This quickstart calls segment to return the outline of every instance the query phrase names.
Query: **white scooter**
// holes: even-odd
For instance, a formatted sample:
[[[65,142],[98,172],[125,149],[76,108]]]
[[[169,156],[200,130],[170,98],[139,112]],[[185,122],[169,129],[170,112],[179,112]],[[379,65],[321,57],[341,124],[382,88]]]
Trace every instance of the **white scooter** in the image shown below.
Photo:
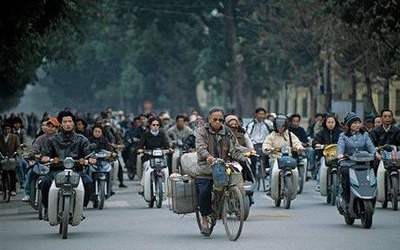
[[[84,188],[82,180],[79,173],[74,171],[73,168],[77,162],[82,165],[86,164],[86,160],[82,159],[78,161],[75,160],[70,157],[66,157],[63,161],[64,170],[56,174],[49,191],[48,219],[51,226],[59,225],[59,233],[62,234],[62,238],[66,239],[68,235],[68,225],[76,226],[79,225],[83,218],[82,216],[84,197]],[[52,159],[53,163],[57,163],[58,159]]]
[[[327,197],[326,202],[332,205],[336,205],[336,199],[338,192],[339,185],[338,161],[336,155],[336,150],[337,144],[330,144],[326,146],[322,145],[317,149],[323,149],[323,156],[320,161],[320,194]]]
[[[144,180],[144,188],[143,197],[148,203],[149,208],[153,208],[155,202],[157,208],[162,208],[162,203],[167,197],[167,191],[169,172],[167,162],[166,154],[170,153],[170,150],[154,149],[152,150],[143,150],[138,151],[151,156],[150,160],[144,165],[150,163],[150,167],[144,170],[143,176]]]
[[[284,207],[289,210],[291,201],[295,199],[297,195],[299,173],[297,167],[297,160],[292,157],[291,150],[290,146],[285,146],[281,148],[282,156],[276,160],[273,164],[272,174],[271,181],[271,197],[275,202],[275,206],[279,208],[282,198],[284,203]]]

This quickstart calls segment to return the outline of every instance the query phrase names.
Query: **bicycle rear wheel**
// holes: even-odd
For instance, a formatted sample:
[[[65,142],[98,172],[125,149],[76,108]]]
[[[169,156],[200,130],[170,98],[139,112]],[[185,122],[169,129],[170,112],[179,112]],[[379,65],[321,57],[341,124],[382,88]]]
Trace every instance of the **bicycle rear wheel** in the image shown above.
[[[237,240],[240,236],[243,227],[244,217],[244,212],[243,197],[238,187],[234,186],[228,188],[228,193],[224,195],[223,205],[222,218],[226,233],[228,238],[233,241]]]

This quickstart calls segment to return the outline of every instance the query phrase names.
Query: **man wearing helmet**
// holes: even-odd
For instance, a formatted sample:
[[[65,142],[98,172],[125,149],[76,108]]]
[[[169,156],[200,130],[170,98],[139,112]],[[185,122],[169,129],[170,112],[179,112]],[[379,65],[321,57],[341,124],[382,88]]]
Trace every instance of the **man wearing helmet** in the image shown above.
[[[299,151],[304,149],[301,142],[296,135],[288,131],[289,121],[285,115],[278,115],[273,123],[274,127],[274,131],[271,132],[265,139],[262,146],[263,152],[270,155],[270,164],[272,167],[274,161],[281,156],[280,150],[284,146],[289,146],[294,149]],[[272,168],[270,168],[270,175],[271,177]]]

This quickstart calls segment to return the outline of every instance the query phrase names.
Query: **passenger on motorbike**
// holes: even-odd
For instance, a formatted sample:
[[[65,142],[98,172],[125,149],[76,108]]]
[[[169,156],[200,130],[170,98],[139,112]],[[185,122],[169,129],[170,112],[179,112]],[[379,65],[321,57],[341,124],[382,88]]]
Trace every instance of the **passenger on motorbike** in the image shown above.
[[[44,134],[36,138],[30,148],[30,152],[29,153],[30,157],[35,157],[35,155],[40,155],[43,148],[49,138],[58,132],[59,126],[60,125],[58,121],[55,117],[51,117],[46,123],[46,127],[43,129],[44,133]],[[25,186],[25,195],[22,200],[24,202],[29,202],[31,194],[31,185],[32,181],[36,180],[39,176],[35,174],[32,170],[31,168],[27,173],[26,181]]]
[[[340,134],[337,144],[337,158],[340,159],[344,158],[344,156],[349,156],[353,155],[356,151],[367,151],[370,153],[375,155],[375,157],[380,159],[380,155],[377,152],[367,132],[366,132],[360,127],[362,126],[361,119],[355,112],[349,112],[344,119],[344,122],[346,126],[346,130]],[[342,192],[341,196],[348,205],[350,196],[349,169],[345,167],[341,167],[340,170],[341,178]]]
[[[174,149],[180,149],[184,146],[183,141],[186,138],[193,134],[192,128],[191,130],[186,124],[185,126],[185,121],[186,117],[183,115],[177,115],[175,120],[176,120],[175,124],[167,130],[167,135],[169,138],[171,142]],[[177,164],[178,158],[181,156],[178,154],[173,154],[172,157],[172,168],[170,173],[178,173]],[[178,152],[178,150],[174,151]]]
[[[252,141],[243,128],[239,132],[240,125],[239,118],[235,115],[228,115],[225,119],[225,123],[232,131],[236,138],[244,153],[249,151],[252,155],[256,154]],[[251,173],[249,173],[248,168],[243,168],[244,170],[244,179],[245,181],[254,182],[253,178]],[[254,193],[251,193],[250,197],[250,201],[253,205],[254,202],[252,197]],[[255,173],[255,169],[251,169],[252,173]]]
[[[50,161],[50,159],[57,157],[64,160],[67,157],[71,157],[76,160],[85,157],[91,153],[89,140],[85,137],[76,133],[74,129],[76,118],[70,111],[65,110],[58,113],[57,119],[61,127],[61,131],[48,139],[42,151],[42,162],[46,163]],[[56,174],[64,169],[62,163],[50,164],[50,171],[44,178],[41,184],[42,197],[42,201],[45,208],[48,208],[48,201],[49,189]],[[88,175],[83,172],[82,166],[75,166],[76,171],[80,172],[85,191],[84,203],[84,207],[86,207],[92,194],[92,180]],[[89,164],[95,164],[97,159],[89,158]]]
[[[319,150],[323,145],[336,144],[339,138],[340,133],[342,133],[342,130],[340,126],[338,121],[334,115],[328,114],[324,119],[322,122],[322,130],[319,131],[314,137],[314,139],[312,143],[312,147],[316,150],[319,160],[322,156],[322,152],[323,151]],[[315,190],[319,191],[319,178],[317,179],[318,183]],[[320,164],[316,164],[317,167]]]
[[[97,145],[96,151],[99,151],[103,149],[112,152],[110,156],[109,155],[110,159],[114,158],[117,156],[117,152],[113,152],[113,149],[108,141],[105,137],[103,131],[103,127],[98,125],[94,125],[92,128],[92,134],[89,138],[89,141]],[[116,182],[118,170],[118,162],[114,160],[111,164],[112,165],[111,186],[112,189],[114,183]],[[114,193],[111,189],[111,195],[115,194]]]
[[[213,186],[211,166],[217,158],[223,159],[225,161],[233,159],[244,165],[247,160],[240,150],[237,140],[231,130],[223,124],[224,120],[224,111],[220,108],[213,108],[209,110],[208,121],[204,126],[198,127],[196,134],[196,147],[199,169],[197,174],[197,182],[199,194],[199,203],[200,213],[202,217],[201,222],[202,228],[201,233],[204,235],[210,235],[211,222],[210,216],[212,213],[212,190]]]
[[[168,149],[172,152],[173,151],[169,144],[169,140],[167,136],[164,132],[160,130],[161,121],[158,117],[153,117],[149,119],[150,130],[144,132],[140,140],[138,147],[138,154],[145,150],[160,149]],[[142,159],[143,164],[142,171],[143,173],[150,168],[150,160],[149,162],[151,156],[147,154],[143,154]],[[144,174],[141,179],[140,184],[139,194],[142,195],[144,194]]]

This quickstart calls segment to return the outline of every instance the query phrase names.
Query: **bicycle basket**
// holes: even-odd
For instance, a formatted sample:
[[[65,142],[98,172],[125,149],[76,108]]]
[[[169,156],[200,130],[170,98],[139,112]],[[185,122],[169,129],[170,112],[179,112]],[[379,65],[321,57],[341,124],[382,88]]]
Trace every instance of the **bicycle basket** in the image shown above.
[[[216,161],[212,166],[212,171],[213,181],[214,187],[220,188],[218,187],[224,187],[228,186],[229,182],[228,176],[226,170],[225,162],[221,161]]]
[[[331,144],[327,146],[323,149],[323,154],[325,158],[326,162],[331,162],[335,160],[337,158],[336,155],[337,144]]]
[[[1,169],[4,171],[14,171],[16,169],[17,163],[16,159],[14,158],[7,158],[9,159],[4,159],[0,161]]]

